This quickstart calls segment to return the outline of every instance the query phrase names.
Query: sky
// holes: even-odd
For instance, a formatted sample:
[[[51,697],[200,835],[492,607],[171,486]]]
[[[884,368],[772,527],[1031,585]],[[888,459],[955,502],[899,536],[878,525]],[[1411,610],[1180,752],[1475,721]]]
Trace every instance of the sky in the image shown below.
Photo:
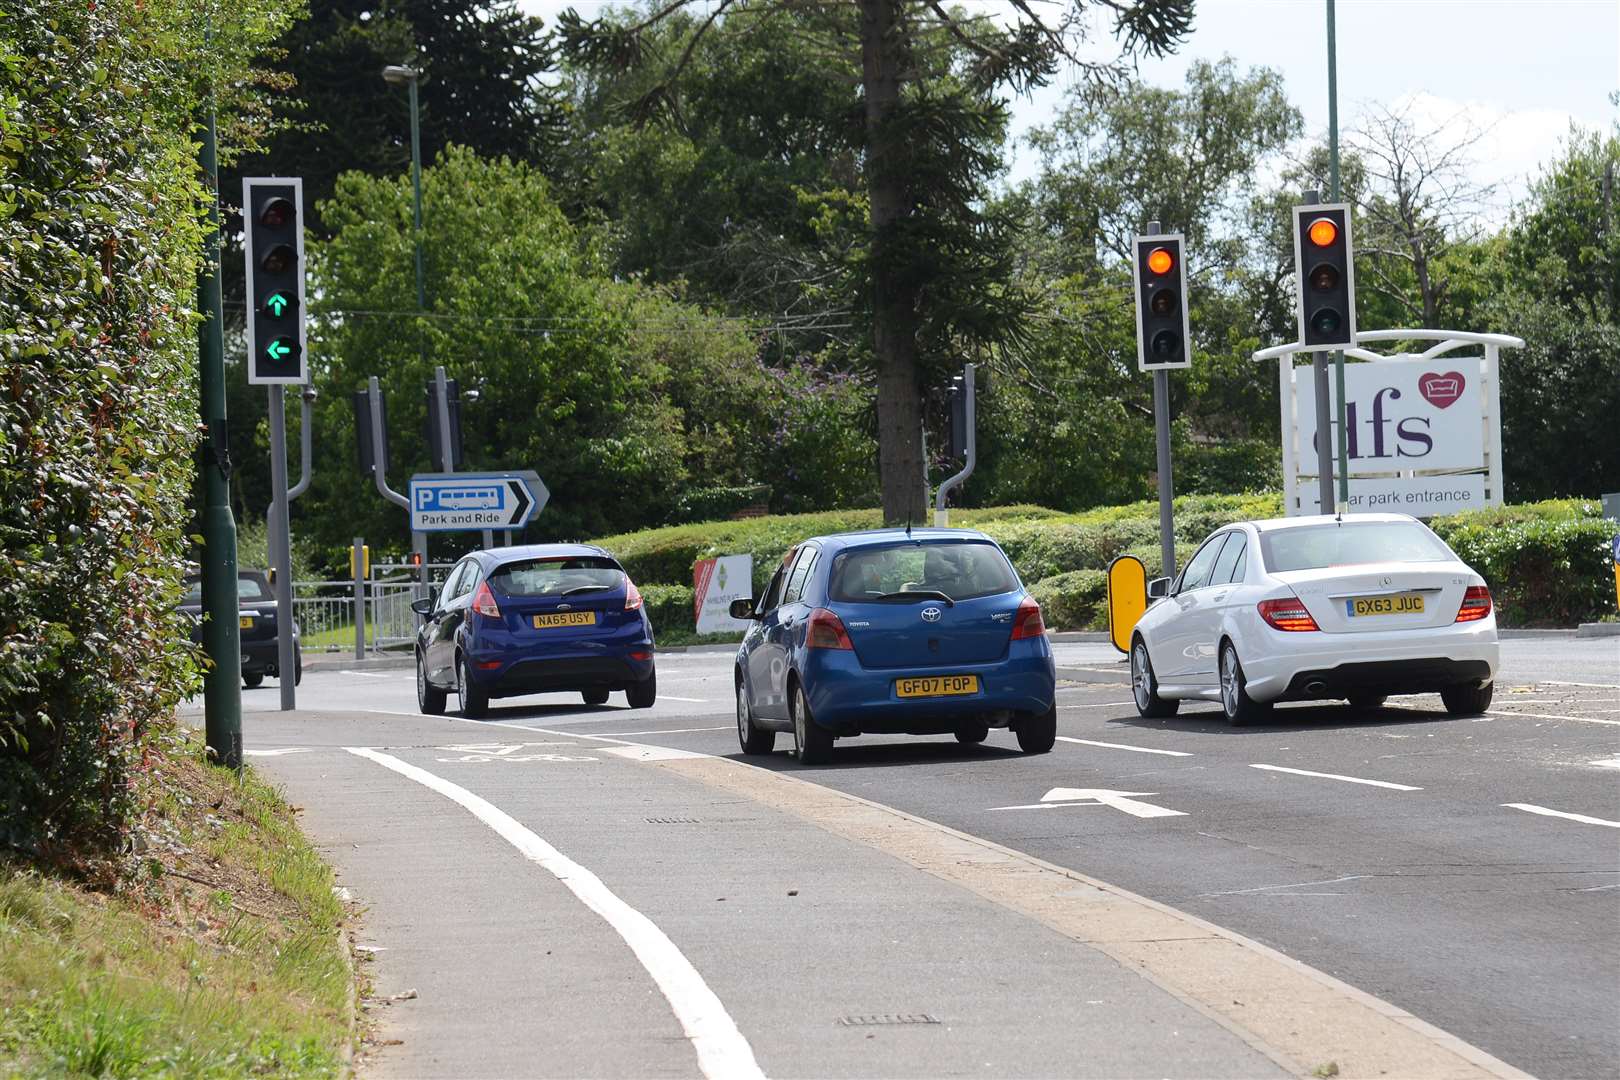
[[[1351,126],[1367,102],[1410,108],[1413,118],[1446,134],[1474,129],[1488,132],[1476,147],[1470,173],[1476,183],[1499,189],[1486,215],[1500,220],[1542,164],[1554,157],[1572,122],[1604,130],[1620,116],[1608,95],[1620,89],[1620,0],[1336,0],[1340,132]],[[1325,138],[1328,121],[1325,0],[1199,0],[1192,33],[1175,56],[1140,62],[1139,75],[1148,84],[1179,87],[1191,60],[1232,56],[1240,69],[1265,65],[1282,73],[1289,98],[1304,116],[1307,137]],[[1051,120],[1073,78],[1060,75],[1054,84],[1011,102],[1016,134]],[[519,0],[520,6],[550,21],[568,6],[593,16],[608,5],[601,0]],[[1014,153],[1011,180],[1033,176],[1039,165],[1032,152],[1022,146]],[[1011,6],[1003,0],[969,0],[972,8],[989,11]],[[1100,56],[1109,43],[1105,34],[1090,54]]]

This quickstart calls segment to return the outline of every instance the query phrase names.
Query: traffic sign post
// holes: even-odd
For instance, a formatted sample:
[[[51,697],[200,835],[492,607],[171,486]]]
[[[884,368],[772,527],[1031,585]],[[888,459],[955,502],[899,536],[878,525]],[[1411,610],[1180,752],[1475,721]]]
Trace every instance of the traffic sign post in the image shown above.
[[[1134,282],[1139,370],[1153,372],[1161,548],[1161,575],[1172,576],[1175,570],[1168,374],[1172,368],[1190,368],[1190,337],[1182,234],[1162,233],[1160,223],[1154,220],[1134,241]]]
[[[508,531],[522,529],[549,501],[549,491],[536,472],[527,471],[476,473],[425,473],[412,476],[409,487],[410,528],[418,532],[453,531]]]

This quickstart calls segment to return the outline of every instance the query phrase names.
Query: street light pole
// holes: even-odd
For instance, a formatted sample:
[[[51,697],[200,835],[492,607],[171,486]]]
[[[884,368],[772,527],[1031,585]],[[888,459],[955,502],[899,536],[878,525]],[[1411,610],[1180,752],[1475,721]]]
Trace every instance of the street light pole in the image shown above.
[[[420,74],[414,73],[408,82],[411,119],[411,139],[414,210],[414,223],[415,271],[418,311],[425,311],[425,285],[422,244],[422,205],[419,106],[418,87]],[[1336,173],[1336,145],[1335,141],[1335,178]],[[1336,192],[1337,184],[1336,178],[1334,184]]]
[[[1337,203],[1341,199],[1339,157],[1336,63],[1336,33],[1335,0],[1326,0],[1327,26],[1327,58],[1329,118],[1330,202]],[[1338,503],[1346,506],[1349,500],[1346,414],[1344,356],[1343,350],[1334,350],[1333,355],[1337,400]],[[1325,503],[1321,508],[1322,513],[1329,513]],[[1350,312],[1351,322],[1354,323],[1354,312]],[[1346,224],[1348,228],[1350,218],[1347,213]]]

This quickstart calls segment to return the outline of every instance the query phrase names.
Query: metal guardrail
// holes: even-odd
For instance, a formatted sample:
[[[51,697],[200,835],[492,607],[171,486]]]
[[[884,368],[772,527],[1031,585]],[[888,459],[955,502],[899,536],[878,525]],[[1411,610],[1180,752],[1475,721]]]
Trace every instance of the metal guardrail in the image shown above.
[[[370,654],[411,645],[421,620],[410,608],[416,590],[417,568],[408,564],[373,564],[371,576],[362,584],[366,650]],[[353,580],[293,582],[293,612],[299,628],[302,649],[307,652],[353,652],[356,611]],[[429,564],[430,580],[440,587],[454,563]]]

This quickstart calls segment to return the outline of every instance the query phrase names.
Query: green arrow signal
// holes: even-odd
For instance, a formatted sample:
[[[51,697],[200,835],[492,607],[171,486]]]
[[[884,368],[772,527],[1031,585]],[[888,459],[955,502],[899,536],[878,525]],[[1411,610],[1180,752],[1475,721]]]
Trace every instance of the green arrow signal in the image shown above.
[[[279,318],[283,314],[290,302],[287,297],[277,291],[271,294],[265,302],[265,307],[273,317]]]
[[[285,359],[292,354],[293,348],[283,339],[278,338],[274,340],[267,346],[266,353],[271,360],[279,362]]]

